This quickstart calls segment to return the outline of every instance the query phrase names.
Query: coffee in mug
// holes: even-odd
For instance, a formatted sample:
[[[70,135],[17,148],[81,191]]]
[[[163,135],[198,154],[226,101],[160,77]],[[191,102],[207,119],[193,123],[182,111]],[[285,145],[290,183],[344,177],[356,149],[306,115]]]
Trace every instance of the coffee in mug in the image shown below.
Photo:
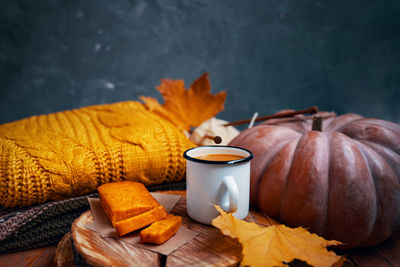
[[[229,161],[241,159],[245,158],[244,156],[233,154],[210,154],[206,155],[203,155],[196,158],[201,159],[208,161]]]
[[[249,209],[250,177],[250,161],[253,157],[251,152],[242,148],[230,146],[203,146],[192,148],[184,152],[184,156],[187,161],[186,173],[187,191],[187,213],[192,219],[205,224],[211,224],[212,220],[219,215],[214,206],[215,204],[219,206],[227,212],[232,212],[233,216],[243,220],[247,216]]]

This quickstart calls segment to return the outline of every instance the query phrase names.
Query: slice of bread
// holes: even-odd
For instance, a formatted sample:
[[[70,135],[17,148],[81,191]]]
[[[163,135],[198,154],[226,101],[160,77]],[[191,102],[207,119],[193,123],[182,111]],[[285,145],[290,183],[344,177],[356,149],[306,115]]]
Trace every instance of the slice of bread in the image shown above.
[[[176,216],[169,214],[167,218],[157,221],[153,223],[148,227],[142,230],[140,233],[141,242],[156,244],[161,244],[165,242],[171,238],[178,230],[181,224],[181,216]]]
[[[154,197],[150,193],[145,186],[141,183],[130,181],[123,181],[121,182],[109,183],[99,186],[98,189],[100,199],[100,203],[105,213],[114,226],[115,223],[140,214],[148,211],[160,205]]]
[[[138,215],[115,223],[114,226],[120,236],[124,235],[131,232],[144,227],[156,221],[166,218],[168,214],[164,206],[160,205],[148,211]]]

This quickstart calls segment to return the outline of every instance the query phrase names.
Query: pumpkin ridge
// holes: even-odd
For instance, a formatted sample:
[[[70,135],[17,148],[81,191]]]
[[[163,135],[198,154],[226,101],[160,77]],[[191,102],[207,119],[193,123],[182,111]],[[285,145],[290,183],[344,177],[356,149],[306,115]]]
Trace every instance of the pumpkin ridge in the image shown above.
[[[325,127],[326,129],[325,131],[333,132],[335,131],[339,131],[338,129],[342,128],[342,127],[351,123],[357,121],[365,119],[365,118],[359,115],[355,114],[346,114],[335,118]]]
[[[277,152],[271,159],[266,166],[262,176],[261,175],[258,190],[258,203],[259,208],[265,212],[266,210],[270,211],[268,215],[279,220],[281,218],[282,206],[282,201],[281,201],[287,179],[292,163],[294,152],[300,137],[297,137],[285,143]],[[272,178],[275,182],[274,184],[279,184],[281,188],[276,191],[276,200],[280,202],[279,208],[273,211],[266,206],[265,203],[271,203],[274,198],[274,194],[269,194],[265,196],[260,193],[264,191],[263,189],[268,188],[271,190],[273,190],[269,183]],[[280,159],[288,157],[288,160],[283,161],[285,165],[289,166],[286,171],[286,173],[279,177],[275,175],[275,176],[269,179],[271,172],[275,174],[277,168],[281,171],[286,167],[281,165],[282,160]],[[283,179],[276,182],[278,178],[282,177]],[[287,157],[290,152],[291,156]]]
[[[373,232],[377,232],[382,233],[382,229],[378,228],[379,226],[382,228],[382,225],[378,225],[378,221],[382,221],[387,222],[388,218],[392,227],[393,232],[393,223],[398,227],[398,221],[399,217],[393,220],[386,215],[383,208],[388,206],[388,203],[386,203],[381,199],[385,197],[385,192],[381,192],[383,186],[390,177],[393,176],[396,184],[390,186],[400,194],[400,184],[398,180],[395,172],[387,161],[378,153],[374,149],[363,143],[356,140],[353,141],[356,142],[368,163],[368,169],[371,173],[372,180],[374,184],[375,188],[375,192],[374,196],[376,196],[377,202],[376,201],[377,206],[376,215],[374,221],[374,225],[369,236],[366,240],[361,241],[360,244],[368,245],[369,243],[373,244],[384,240],[391,234],[389,233],[382,238],[382,235],[378,236],[372,234]],[[386,177],[378,175],[380,170],[377,161],[389,166],[381,167],[385,172],[389,172],[388,179],[387,177],[383,184],[380,178],[381,177]],[[374,171],[370,170],[374,166]],[[375,168],[379,168],[376,171]],[[381,190],[378,190],[379,187]],[[388,170],[390,167],[390,171]]]
[[[374,140],[364,139],[355,137],[351,137],[349,136],[351,138],[370,147],[370,145],[374,144],[375,145],[382,147],[389,150],[394,151],[392,147],[385,144],[380,143]],[[395,154],[400,155],[400,153],[397,153]],[[349,135],[345,135],[347,136]]]
[[[294,156],[299,146],[300,141],[303,136],[299,137],[294,141],[296,144],[296,146],[292,153],[291,157],[290,158],[289,168],[285,176],[285,181],[284,185],[281,189],[280,199],[279,218],[281,221],[282,217],[283,205],[283,201],[281,201],[285,198],[286,186],[287,188],[288,178],[290,173],[293,165]],[[287,145],[289,145],[290,141],[289,141],[278,151],[280,151]],[[291,141],[293,141],[292,139]]]
[[[329,191],[330,205],[327,209],[328,223],[326,227],[327,232],[325,238],[330,239],[335,235],[335,239],[345,243],[341,247],[345,248],[358,246],[364,241],[368,239],[374,228],[377,209],[377,200],[376,195],[371,195],[370,192],[376,192],[376,187],[370,170],[366,170],[368,166],[368,161],[357,144],[353,139],[342,133],[338,132],[331,132],[330,147],[332,151],[332,160],[330,163],[329,174],[330,178]],[[358,206],[353,206],[354,202]]]
[[[379,127],[389,128],[395,132],[400,132],[400,126],[397,124],[389,121],[385,121],[380,119],[368,118],[364,118],[360,120],[363,122],[361,123],[369,123],[377,125]]]
[[[351,123],[345,126],[337,131],[340,132],[353,139],[358,140],[367,140],[375,143],[380,144],[394,151],[398,154],[400,154],[400,145],[392,140],[400,140],[400,134],[395,131],[394,129],[380,125],[376,123],[366,122],[361,121],[354,125]],[[380,132],[368,133],[375,130]],[[359,131],[351,131],[356,128]],[[380,139],[384,138],[384,140]]]
[[[328,178],[327,185],[326,204],[326,215],[323,224],[323,231],[321,234],[321,236],[325,236],[327,235],[327,231],[326,230],[328,227],[328,222],[329,214],[330,208],[329,210],[330,202],[330,186],[332,181],[330,173],[331,171],[331,164],[333,156],[332,157],[331,141],[330,143],[331,132],[326,132],[326,136],[328,140],[328,165]]]
[[[278,147],[275,152],[268,161],[264,162],[264,166],[261,172],[261,173],[260,177],[256,180],[256,184],[255,188],[257,188],[256,199],[259,199],[260,192],[259,192],[261,187],[260,186],[261,180],[263,179],[263,175],[266,171],[268,168],[268,167],[273,160],[285,146],[293,140],[294,139],[287,138],[287,139],[276,145],[276,147]],[[256,203],[257,206],[259,206],[258,201]],[[301,138],[299,137],[298,137],[299,139]],[[287,176],[286,177],[287,179]]]
[[[286,174],[285,179],[285,183],[283,187],[281,189],[281,197],[280,201],[281,205],[279,211],[279,220],[282,220],[283,217],[282,212],[284,209],[283,204],[286,197],[286,188],[288,183],[290,172],[292,171],[293,165],[293,160],[297,150],[299,149],[299,144],[302,138],[304,138],[304,134],[303,136],[300,136],[296,141],[296,145],[290,158],[290,162],[289,166],[290,166]]]
[[[381,157],[382,157],[385,162],[390,166],[392,170],[395,174],[399,183],[399,189],[400,191],[400,155],[392,150],[391,148],[375,142],[368,140],[356,140],[359,142],[365,145],[369,148],[371,149]],[[389,153],[393,156],[397,157],[397,158],[399,164],[396,164],[390,157],[389,159],[387,154],[383,154],[384,152]],[[377,150],[377,148],[382,148],[382,150]]]
[[[373,224],[370,229],[364,240],[359,240],[359,242],[354,246],[359,246],[359,245],[364,243],[371,238],[372,233],[373,233],[377,223],[378,214],[381,209],[382,205],[380,198],[380,195],[377,188],[376,179],[372,171],[371,172],[370,160],[366,153],[365,148],[361,145],[363,144],[357,141],[359,140],[353,139],[351,141],[356,144],[357,147],[361,153],[366,164],[365,165],[370,176],[370,180],[374,187],[375,193],[376,194],[371,194],[374,196],[375,200],[375,212],[373,218]]]
[[[299,139],[295,150],[285,186],[284,193],[281,197],[282,199],[282,214],[281,218],[283,222],[293,226],[301,226],[310,228],[316,233],[320,234],[323,230],[323,225],[320,220],[321,216],[326,216],[326,212],[327,202],[318,197],[322,194],[326,195],[326,185],[328,181],[328,169],[326,165],[327,159],[324,152],[329,143],[325,133],[317,131],[310,131]],[[322,180],[320,175],[322,175],[326,178]],[[302,190],[297,189],[301,184]],[[309,158],[314,159],[309,161]]]

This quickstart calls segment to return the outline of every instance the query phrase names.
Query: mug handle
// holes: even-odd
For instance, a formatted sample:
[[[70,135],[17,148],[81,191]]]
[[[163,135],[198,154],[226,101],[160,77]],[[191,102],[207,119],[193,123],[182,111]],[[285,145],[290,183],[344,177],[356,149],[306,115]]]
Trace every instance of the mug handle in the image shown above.
[[[238,208],[239,192],[238,187],[235,181],[233,176],[225,176],[222,182],[225,186],[229,195],[229,202],[221,202],[221,207],[227,212],[235,212]]]

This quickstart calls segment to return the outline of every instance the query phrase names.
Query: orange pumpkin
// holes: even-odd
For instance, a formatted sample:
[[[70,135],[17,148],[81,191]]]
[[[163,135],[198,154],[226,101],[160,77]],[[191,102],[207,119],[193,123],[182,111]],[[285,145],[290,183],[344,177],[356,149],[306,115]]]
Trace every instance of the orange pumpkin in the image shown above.
[[[301,115],[290,119],[279,119],[271,120],[242,132],[230,142],[230,145],[242,147],[252,151],[254,155],[251,168],[251,205],[263,211],[270,216],[289,226],[303,226],[329,240],[334,239],[344,243],[343,248],[374,245],[388,238],[398,226],[400,218],[400,124],[377,119],[370,119],[354,114],[347,114],[341,116],[324,119],[322,131],[312,130],[312,121]]]

